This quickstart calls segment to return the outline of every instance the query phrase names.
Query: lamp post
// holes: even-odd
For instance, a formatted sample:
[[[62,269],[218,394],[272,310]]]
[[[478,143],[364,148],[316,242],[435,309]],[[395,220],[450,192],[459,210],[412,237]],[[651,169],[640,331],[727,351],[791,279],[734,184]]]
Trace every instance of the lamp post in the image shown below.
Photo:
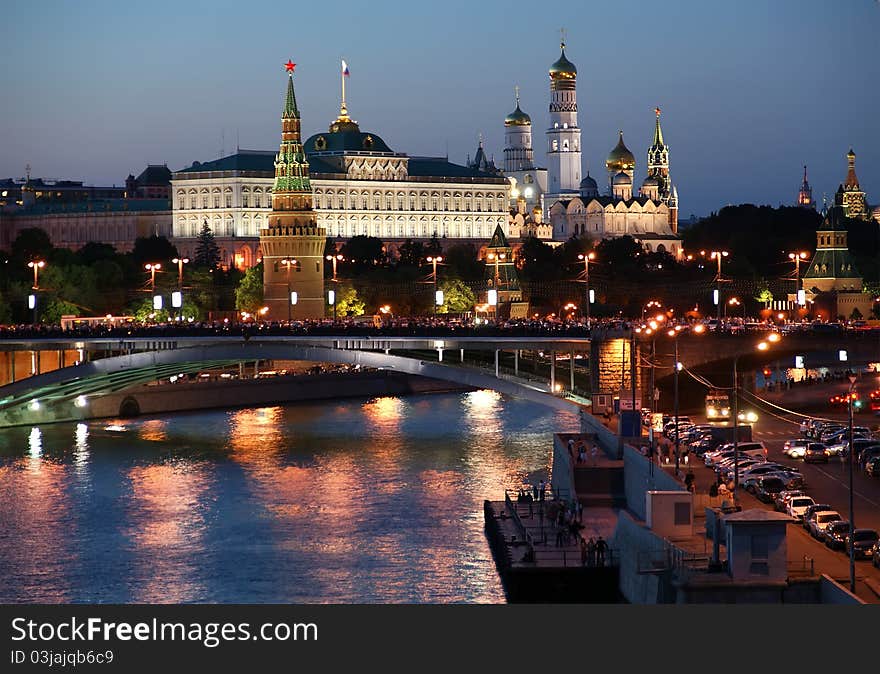
[[[34,273],[34,280],[33,289],[36,290],[39,288],[38,283],[38,278],[39,270],[45,267],[46,263],[44,260],[33,260],[28,262],[28,266],[32,268]]]
[[[585,254],[578,254],[578,259],[584,261],[585,273],[585,285],[586,289],[585,296],[585,318],[586,316],[587,329],[590,329],[590,301],[589,278],[589,262],[595,259],[595,252],[590,252]]]
[[[743,318],[745,321],[745,307],[744,303],[740,301],[738,297],[734,297],[729,299],[725,306],[725,319],[727,316],[727,307],[743,306]]]
[[[806,260],[809,256],[808,252],[799,251],[801,252],[791,253],[788,254],[789,259],[794,260],[796,266],[795,285],[795,292],[796,302],[798,302],[798,296],[800,289],[800,280],[799,267],[801,260]]]
[[[739,468],[738,453],[738,430],[739,422],[738,391],[738,360],[739,354],[734,357],[733,364],[733,439],[734,461],[734,483],[733,494],[734,504],[738,503]],[[767,337],[767,341],[763,341],[758,343],[756,348],[760,351],[765,351],[770,348],[770,343],[777,343],[781,338],[778,333],[772,333]]]
[[[437,309],[437,264],[443,261],[443,256],[429,256],[425,259],[433,265],[432,278],[434,295],[433,308],[433,313],[436,317]],[[496,282],[496,289],[497,287],[497,280],[498,276],[497,261],[496,264],[496,270],[495,274]]]
[[[288,323],[290,323],[292,319],[292,299],[290,281],[290,268],[298,263],[294,258],[284,258],[280,261],[286,268],[287,297],[288,315]]]
[[[848,448],[849,496],[850,542],[849,549],[850,592],[855,593],[855,579],[854,536],[855,527],[854,518],[853,457],[853,408],[855,384],[857,377],[853,374],[848,377],[850,382],[849,395],[849,450]]]
[[[717,274],[716,278],[717,288],[717,318],[720,323],[721,317],[721,282],[722,278],[721,265],[723,258],[729,256],[729,251],[710,251],[710,259],[717,259]]]
[[[331,261],[333,270],[332,280],[334,283],[338,282],[337,275],[337,262],[343,260],[344,256],[340,254],[335,255],[327,255],[325,260]]]
[[[156,271],[161,269],[161,263],[147,263],[144,268],[151,273],[151,292],[155,293],[155,277]]]
[[[183,265],[190,262],[189,258],[175,258],[171,261],[178,265],[178,285],[182,290],[183,276]]]

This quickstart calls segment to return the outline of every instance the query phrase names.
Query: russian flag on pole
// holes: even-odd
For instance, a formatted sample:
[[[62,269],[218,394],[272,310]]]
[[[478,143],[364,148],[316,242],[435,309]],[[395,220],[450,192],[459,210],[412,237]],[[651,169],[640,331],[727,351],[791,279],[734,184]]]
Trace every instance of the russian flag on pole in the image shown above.
[[[349,76],[349,70],[348,66],[344,60],[342,60],[342,75],[345,76]]]

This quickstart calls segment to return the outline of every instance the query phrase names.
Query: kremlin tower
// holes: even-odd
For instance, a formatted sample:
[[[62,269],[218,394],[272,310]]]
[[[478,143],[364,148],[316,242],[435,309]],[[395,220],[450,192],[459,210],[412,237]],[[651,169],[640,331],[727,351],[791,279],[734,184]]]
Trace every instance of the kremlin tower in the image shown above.
[[[577,99],[576,88],[577,68],[565,57],[565,43],[561,42],[561,57],[549,68],[551,99],[549,109],[551,127],[547,130],[548,146],[547,160],[548,178],[548,204],[558,198],[577,196],[581,180],[581,131],[577,123]]]
[[[300,133],[300,117],[296,102],[292,77],[295,65],[289,60],[285,66],[288,73],[288,84],[282,119],[282,140],[275,162],[275,176],[272,198],[272,210],[268,217],[268,227],[259,230],[264,269],[264,299],[269,311],[267,319],[279,321],[291,319],[319,319],[324,317],[325,309],[323,264],[326,230],[317,224],[309,175],[309,167],[302,145]]]

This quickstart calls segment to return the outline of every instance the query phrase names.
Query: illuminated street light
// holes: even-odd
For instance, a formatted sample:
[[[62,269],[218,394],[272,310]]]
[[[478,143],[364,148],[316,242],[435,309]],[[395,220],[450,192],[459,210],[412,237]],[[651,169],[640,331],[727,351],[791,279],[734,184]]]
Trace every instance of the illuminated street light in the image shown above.
[[[717,307],[717,318],[720,323],[721,317],[721,302],[720,300],[721,290],[722,272],[721,267],[722,259],[729,256],[729,251],[710,251],[709,259],[717,260],[717,273],[716,277],[717,289],[717,294],[715,300]],[[706,251],[701,251],[702,256]]]
[[[282,264],[286,266],[286,272],[287,292],[289,297],[291,296],[290,273],[290,268],[298,263],[294,258],[284,258],[279,261]],[[296,303],[292,301],[288,303],[288,323],[290,323],[292,316],[292,305]]]
[[[443,256],[429,256],[425,259],[433,265],[432,278],[435,299],[433,311],[435,316],[437,311],[437,306],[442,305],[442,295],[438,295],[438,292],[443,292],[437,290],[437,264],[443,262]],[[497,265],[496,263],[496,288],[497,286]],[[490,253],[489,256],[494,255]]]
[[[161,263],[148,263],[143,267],[151,273],[151,292],[155,293],[155,277],[156,271],[161,269],[162,266]]]
[[[333,270],[332,281],[337,283],[337,262],[344,260],[344,256],[340,254],[335,255],[326,255],[326,260],[332,261],[332,266]]]
[[[585,304],[585,316],[587,324],[587,329],[590,329],[590,305],[594,299],[594,294],[589,287],[589,262],[597,257],[594,252],[585,253],[578,254],[578,259],[584,261],[585,275],[585,284],[587,300]]]
[[[175,258],[171,261],[178,265],[178,284],[179,288],[182,288],[183,280],[183,265],[190,262],[189,258]]]
[[[793,252],[788,254],[788,258],[794,261],[796,266],[795,275],[795,292],[797,299],[797,304],[803,307],[806,303],[805,298],[801,292],[800,274],[799,269],[801,260],[805,260],[809,258],[809,253],[802,251],[798,252]]]
[[[44,260],[33,260],[28,263],[28,267],[32,267],[34,274],[34,280],[33,289],[39,289],[38,278],[39,270],[45,267],[46,263]]]

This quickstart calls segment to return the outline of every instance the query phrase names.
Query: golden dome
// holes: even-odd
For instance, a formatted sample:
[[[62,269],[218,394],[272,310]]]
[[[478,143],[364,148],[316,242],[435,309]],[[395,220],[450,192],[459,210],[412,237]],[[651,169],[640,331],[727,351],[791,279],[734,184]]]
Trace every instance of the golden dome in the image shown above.
[[[620,131],[618,144],[615,147],[609,154],[606,160],[606,168],[609,172],[613,171],[615,173],[622,171],[630,171],[635,169],[635,160],[634,156],[624,144],[622,131]]]
[[[572,79],[576,77],[577,71],[576,66],[567,59],[564,52],[565,46],[564,41],[561,45],[561,56],[556,62],[551,65],[549,72],[551,79]]]
[[[524,113],[520,108],[519,104],[517,103],[516,109],[505,117],[504,122],[505,126],[522,126],[531,125],[531,120],[528,114]]]

